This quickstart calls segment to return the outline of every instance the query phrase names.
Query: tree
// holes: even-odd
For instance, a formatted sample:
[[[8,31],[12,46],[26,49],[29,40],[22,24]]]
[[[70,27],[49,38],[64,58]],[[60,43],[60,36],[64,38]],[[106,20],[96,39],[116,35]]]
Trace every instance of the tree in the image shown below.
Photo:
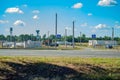
[[[18,39],[19,37],[18,41],[24,41],[24,35],[22,34],[20,35],[19,35]]]
[[[45,40],[46,40],[46,34],[44,34],[42,39]]]
[[[81,39],[82,42],[88,42],[86,38],[86,35],[84,34],[82,34]]]
[[[27,41],[31,39],[31,36],[27,34],[24,35],[24,40]]]
[[[55,39],[55,35],[51,34],[53,35],[50,35],[49,39],[55,40],[53,39]]]
[[[106,36],[105,35],[103,39],[106,40],[111,40],[111,37]]]
[[[6,40],[6,39],[4,35],[0,35],[0,41],[2,41]]]
[[[68,36],[67,35],[67,40],[68,42],[72,42],[72,35]]]
[[[7,35],[6,40],[9,41],[10,41],[10,35]]]

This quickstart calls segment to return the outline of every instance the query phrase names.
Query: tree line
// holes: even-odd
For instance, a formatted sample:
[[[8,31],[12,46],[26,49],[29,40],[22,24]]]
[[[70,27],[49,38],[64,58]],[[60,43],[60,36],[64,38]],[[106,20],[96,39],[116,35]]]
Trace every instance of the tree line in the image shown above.
[[[0,41],[17,41],[18,42],[30,40],[35,41],[37,41],[37,39],[36,35],[30,34],[22,34],[18,36],[14,35],[16,36],[12,36],[12,40],[10,35],[4,36],[6,35],[0,35]],[[80,35],[79,37],[75,37],[74,40],[76,42],[81,42],[79,41],[84,42],[88,42],[88,41],[93,39],[90,37],[86,37],[85,33],[84,35],[83,33],[80,38]],[[47,37],[45,33],[42,37],[40,35],[40,40],[42,41],[46,40],[50,39],[48,40],[53,40],[54,42],[55,38],[55,35],[51,34],[48,38],[48,35]],[[111,37],[107,36],[103,36],[105,37],[98,37],[94,39],[96,40],[111,40]],[[68,36],[66,36],[66,41],[71,42],[72,42],[72,35]],[[65,40],[65,36],[60,36],[62,37],[56,40],[60,41],[64,41]],[[119,37],[115,37],[114,40],[119,41],[120,41],[120,38]]]

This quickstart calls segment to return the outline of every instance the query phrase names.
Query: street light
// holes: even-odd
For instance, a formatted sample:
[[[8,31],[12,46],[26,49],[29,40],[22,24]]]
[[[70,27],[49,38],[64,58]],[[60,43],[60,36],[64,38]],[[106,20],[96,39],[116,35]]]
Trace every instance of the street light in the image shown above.
[[[81,31],[80,33],[80,46],[81,44]]]
[[[67,42],[66,44],[67,39],[66,41],[67,33],[67,29],[65,27],[65,45],[67,49]]]
[[[49,40],[49,30],[48,32],[48,48],[50,43]]]
[[[55,48],[57,44],[56,45],[57,41],[57,12],[55,15]]]
[[[72,38],[73,48],[75,47],[74,40],[74,24],[75,22],[73,20],[73,34]]]
[[[114,27],[112,27],[112,41],[114,41]]]

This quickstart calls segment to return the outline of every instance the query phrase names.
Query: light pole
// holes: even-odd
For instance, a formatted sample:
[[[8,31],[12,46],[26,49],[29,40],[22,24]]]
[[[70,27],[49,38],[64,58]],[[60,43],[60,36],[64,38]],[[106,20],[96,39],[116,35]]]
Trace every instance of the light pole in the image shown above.
[[[114,41],[114,28],[112,26],[112,41]]]
[[[80,46],[81,44],[81,31],[80,33]]]
[[[112,40],[111,38],[113,45],[115,45],[114,38],[114,27],[112,27]]]
[[[75,47],[74,40],[74,24],[75,22],[73,20],[73,34],[72,38],[73,48]]]
[[[57,42],[57,14],[56,12],[55,19],[55,47],[58,45],[56,44]]]
[[[67,49],[67,42],[66,44],[67,39],[66,41],[67,33],[67,29],[65,27],[65,45]]]

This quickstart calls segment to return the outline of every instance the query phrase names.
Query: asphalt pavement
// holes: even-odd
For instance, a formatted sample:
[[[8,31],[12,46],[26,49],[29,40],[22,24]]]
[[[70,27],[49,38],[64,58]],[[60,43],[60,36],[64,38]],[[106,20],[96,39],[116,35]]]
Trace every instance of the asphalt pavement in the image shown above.
[[[30,50],[26,49],[28,50],[22,49],[0,49],[0,56],[52,56],[52,57],[56,56],[71,57],[101,57],[105,58],[103,57],[107,58],[105,57],[116,58],[120,58],[120,52],[115,50],[95,50],[91,49],[87,48],[89,49],[79,50]]]

